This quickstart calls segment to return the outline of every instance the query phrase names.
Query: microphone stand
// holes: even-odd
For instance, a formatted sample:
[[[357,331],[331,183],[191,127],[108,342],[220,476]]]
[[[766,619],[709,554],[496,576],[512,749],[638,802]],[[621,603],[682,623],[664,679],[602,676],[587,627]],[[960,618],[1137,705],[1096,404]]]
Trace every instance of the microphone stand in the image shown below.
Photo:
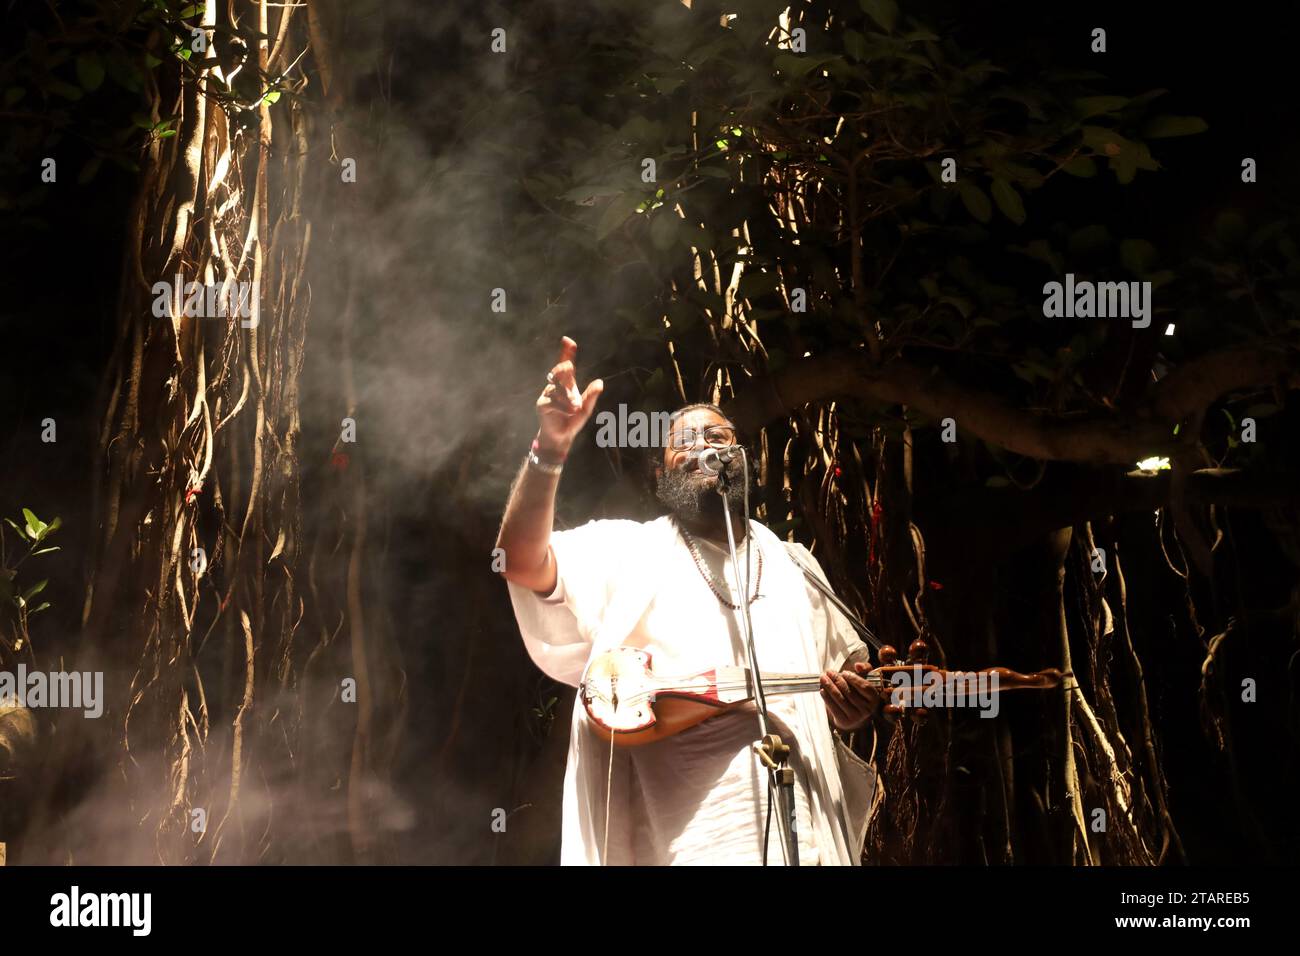
[[[789,764],[790,747],[769,730],[767,705],[760,678],[761,671],[758,665],[750,609],[749,557],[753,548],[753,534],[749,531],[745,579],[742,584],[729,500],[727,493],[731,480],[725,461],[718,474],[717,489],[722,501],[729,551],[740,594],[740,621],[747,651],[749,680],[753,693],[761,738],[752,746],[769,772],[769,800],[775,795],[778,813],[778,826],[787,866],[799,866],[794,771]],[[744,475],[748,473],[748,459],[744,449],[738,446]],[[744,519],[749,521],[748,483],[744,487]],[[766,862],[768,833],[764,830],[764,866]],[[770,822],[771,808],[769,803],[768,812]]]

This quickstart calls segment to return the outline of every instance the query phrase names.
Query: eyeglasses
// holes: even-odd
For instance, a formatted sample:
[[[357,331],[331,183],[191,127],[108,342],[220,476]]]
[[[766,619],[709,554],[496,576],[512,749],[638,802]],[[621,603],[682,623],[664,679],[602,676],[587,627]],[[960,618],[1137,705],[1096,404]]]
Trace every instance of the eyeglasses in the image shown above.
[[[687,426],[676,432],[670,437],[670,448],[678,451],[693,448],[696,444],[699,437],[703,437],[705,444],[715,448],[722,448],[734,444],[736,440],[736,432],[734,427],[729,425],[713,425],[700,430]]]

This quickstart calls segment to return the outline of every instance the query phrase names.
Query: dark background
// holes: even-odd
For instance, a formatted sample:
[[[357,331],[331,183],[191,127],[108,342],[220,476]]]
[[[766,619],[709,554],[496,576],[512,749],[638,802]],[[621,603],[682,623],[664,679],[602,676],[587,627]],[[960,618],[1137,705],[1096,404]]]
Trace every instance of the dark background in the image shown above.
[[[1119,235],[1138,232],[1157,242],[1207,227],[1226,204],[1295,212],[1299,125],[1294,101],[1296,16],[1287,5],[1244,3],[1196,13],[1182,4],[950,3],[932,5],[934,27],[952,24],[961,39],[1031,80],[1036,69],[1050,65],[1102,70],[1117,92],[1167,88],[1161,111],[1204,117],[1209,133],[1161,143],[1161,173],[1142,177],[1141,188],[1111,189],[1102,204],[1089,192],[1092,215]],[[495,475],[492,493],[467,502],[412,495],[398,506],[390,530],[393,615],[411,683],[409,728],[394,785],[415,813],[415,832],[399,849],[402,862],[544,861],[554,852],[556,789],[529,844],[485,845],[479,830],[470,831],[457,809],[475,805],[474,825],[494,807],[516,808],[520,778],[537,747],[515,716],[520,698],[544,698],[553,690],[525,661],[504,588],[476,557],[489,551],[500,511],[482,502],[505,490]],[[112,344],[113,313],[133,175],[107,167],[89,187],[53,190],[36,215],[0,221],[4,265],[0,313],[5,359],[0,378],[0,514],[15,517],[21,507],[63,518],[62,550],[47,563],[53,607],[38,625],[42,653],[54,659],[78,631],[84,555],[91,552],[90,505],[102,373]],[[1294,862],[1295,835],[1252,831],[1252,823],[1231,818],[1223,804],[1231,775],[1206,745],[1196,714],[1194,638],[1173,622],[1177,592],[1147,594],[1134,631],[1162,636],[1169,646],[1144,648],[1176,818],[1192,863]],[[395,95],[433,137],[440,121],[421,101],[423,86],[402,81],[426,68],[430,53],[457,55],[448,30],[446,51],[429,51],[427,37],[393,34],[390,45]],[[1296,753],[1278,727],[1251,727],[1238,780],[1268,801],[1270,773],[1294,779]],[[1242,586],[1260,597],[1284,594],[1295,575],[1250,516],[1242,520],[1240,547],[1257,555]],[[488,434],[508,472],[522,456],[533,413],[528,402],[519,403],[517,435]],[[304,500],[327,461],[332,438],[326,427],[306,436]],[[6,46],[22,34],[27,5],[10,3],[4,13]],[[420,690],[445,685],[448,670],[458,672],[459,703]],[[408,410],[411,416],[438,416],[435,390],[457,384],[430,381],[430,402]],[[585,490],[573,477],[561,489],[575,511],[582,512]],[[1239,162],[1247,155],[1258,160],[1258,184],[1242,186]],[[1090,54],[1090,29],[1107,29],[1108,53]],[[309,371],[328,389],[328,363],[309,355]],[[465,375],[480,380],[493,374],[465,355]],[[40,442],[41,421],[57,421],[58,442]],[[559,787],[553,761],[550,776],[531,779],[531,790]],[[539,380],[551,359],[550,345],[539,346],[535,371]],[[452,631],[467,637],[448,648],[435,637]],[[59,799],[76,802],[76,780]],[[1276,659],[1277,648],[1260,648],[1261,659]]]

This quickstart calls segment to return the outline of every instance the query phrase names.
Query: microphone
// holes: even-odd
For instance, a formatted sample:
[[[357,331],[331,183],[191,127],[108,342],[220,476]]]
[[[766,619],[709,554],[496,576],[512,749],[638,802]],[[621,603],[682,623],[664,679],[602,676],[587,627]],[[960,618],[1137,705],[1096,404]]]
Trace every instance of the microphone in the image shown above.
[[[712,475],[717,475],[726,470],[729,476],[737,472],[738,468],[728,467],[740,458],[740,450],[738,445],[732,445],[721,449],[707,448],[700,453],[697,460],[700,471]]]

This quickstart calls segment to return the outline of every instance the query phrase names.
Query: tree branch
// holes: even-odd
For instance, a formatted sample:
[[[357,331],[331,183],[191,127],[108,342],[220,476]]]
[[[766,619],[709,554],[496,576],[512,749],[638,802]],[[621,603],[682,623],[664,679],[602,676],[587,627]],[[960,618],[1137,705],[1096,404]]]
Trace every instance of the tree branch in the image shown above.
[[[982,555],[1013,553],[1053,529],[1073,525],[1103,514],[1153,510],[1168,503],[1172,476],[1168,471],[1153,473],[1057,466],[1032,492],[1011,488],[976,487],[917,500],[916,520],[935,546],[955,547],[975,535],[988,542],[992,551]],[[1184,500],[1190,504],[1211,504],[1250,509],[1300,505],[1300,476],[1294,472],[1254,473],[1236,469],[1207,468],[1188,473]]]
[[[1256,384],[1300,389],[1300,354],[1259,348],[1238,348],[1199,357],[1157,383],[1147,403],[1125,416],[1065,419],[1033,414],[984,391],[952,381],[935,369],[925,369],[902,358],[891,359],[883,368],[873,369],[862,352],[838,352],[794,362],[771,375],[756,380],[728,403],[727,412],[742,430],[753,430],[805,404],[850,397],[904,405],[934,419],[953,418],[961,431],[1001,448],[1035,459],[1131,465],[1145,457],[1174,454],[1181,443],[1173,434],[1173,427],[1227,392]]]

